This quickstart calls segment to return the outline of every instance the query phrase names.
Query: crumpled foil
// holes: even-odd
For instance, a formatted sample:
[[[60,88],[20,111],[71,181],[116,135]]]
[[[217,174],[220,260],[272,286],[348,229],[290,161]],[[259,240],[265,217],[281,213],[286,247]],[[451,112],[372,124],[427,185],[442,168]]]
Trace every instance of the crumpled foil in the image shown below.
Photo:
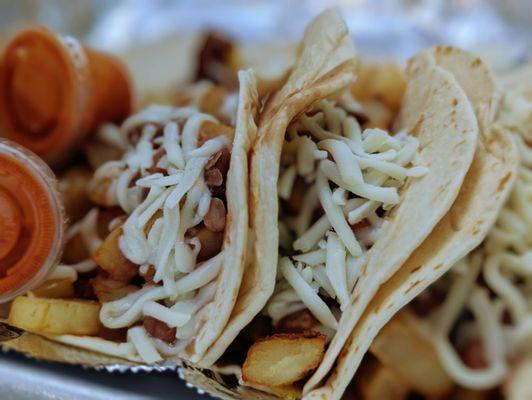
[[[47,25],[61,33],[74,35],[94,47],[115,52],[122,52],[139,45],[157,41],[172,34],[198,32],[208,29],[223,32],[241,43],[258,42],[296,42],[311,19],[326,7],[338,6],[341,10],[361,55],[372,59],[388,59],[405,60],[417,51],[435,44],[455,45],[481,54],[496,69],[507,69],[532,58],[532,2],[527,0],[330,0],[326,2],[318,0],[178,0],[50,0],[46,1],[24,0],[0,0],[0,33],[37,22]],[[196,388],[199,394],[207,392],[223,398],[250,396],[254,398],[272,398],[249,389],[229,385],[223,377],[185,362],[178,366],[174,360],[172,365],[138,366],[120,363],[87,367],[114,372],[159,371],[178,368],[180,377],[188,381],[187,386]],[[0,335],[10,340],[20,333],[2,325]]]
[[[45,2],[30,0],[0,0],[0,27],[5,27],[16,21],[39,21],[63,33],[72,34],[99,48],[115,51],[150,42],[175,33],[214,29],[228,34],[239,42],[272,41],[295,41],[299,39],[304,28],[315,15],[327,7],[336,6],[341,9],[361,54],[371,57],[405,59],[420,49],[436,44],[450,44],[481,53],[496,65],[504,67],[524,59],[530,59],[532,54],[532,3],[528,0],[330,0],[325,2],[318,0],[155,0],[49,0]]]

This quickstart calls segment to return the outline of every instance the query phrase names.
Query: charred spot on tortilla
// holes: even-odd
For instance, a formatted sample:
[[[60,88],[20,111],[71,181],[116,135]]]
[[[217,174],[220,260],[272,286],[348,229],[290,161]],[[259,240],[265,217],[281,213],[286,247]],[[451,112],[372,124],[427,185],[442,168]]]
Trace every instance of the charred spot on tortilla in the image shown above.
[[[410,130],[409,134],[414,137],[418,137],[420,130],[423,125],[425,118],[425,117],[422,113],[418,119],[416,123],[412,129]]]
[[[410,270],[410,272],[411,274],[416,272],[417,271],[422,268],[422,265],[418,265],[418,266]]]
[[[498,193],[503,191],[506,185],[512,176],[512,172],[508,172],[500,181],[497,190]]]
[[[417,280],[411,285],[410,286],[406,291],[405,294],[409,292],[422,282],[421,280]]]
[[[471,66],[475,68],[481,66],[482,64],[482,60],[480,58],[476,58],[472,63]]]

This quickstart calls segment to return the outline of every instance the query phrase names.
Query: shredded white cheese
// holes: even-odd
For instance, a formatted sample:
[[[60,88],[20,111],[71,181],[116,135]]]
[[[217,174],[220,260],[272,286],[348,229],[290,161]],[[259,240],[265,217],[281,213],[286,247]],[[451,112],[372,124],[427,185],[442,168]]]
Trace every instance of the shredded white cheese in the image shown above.
[[[129,139],[129,146],[121,161],[103,165],[95,175],[97,180],[106,179],[110,180],[109,190],[115,192],[109,195],[128,215],[122,226],[123,234],[118,241],[122,254],[146,272],[149,267],[156,269],[153,278],[154,285],[148,285],[118,300],[106,303],[102,306],[100,318],[104,326],[111,328],[128,328],[128,340],[146,362],[155,362],[161,358],[158,351],[162,349],[162,354],[168,354],[183,348],[195,333],[201,312],[208,307],[214,296],[216,288],[213,282],[220,270],[223,260],[223,252],[198,265],[196,260],[202,245],[198,238],[185,236],[188,230],[200,224],[207,213],[211,203],[211,193],[204,180],[204,171],[209,158],[218,152],[229,147],[228,139],[221,134],[207,140],[200,146],[199,135],[202,124],[207,121],[217,123],[216,119],[191,108],[176,108],[161,106],[152,106],[126,120],[119,131]],[[160,340],[153,338],[141,327],[132,327],[146,316],[150,316],[176,329],[176,342],[162,345]],[[157,168],[155,172],[150,172],[151,168]]]
[[[364,254],[378,238],[379,230],[386,221],[377,213],[380,208],[385,212],[399,202],[398,188],[402,186],[408,177],[417,177],[426,173],[426,167],[414,165],[418,141],[404,132],[392,135],[381,129],[362,129],[356,119],[350,113],[364,111],[347,93],[338,100],[323,100],[314,105],[311,110],[292,123],[288,129],[289,145],[287,149],[290,153],[283,157],[278,186],[279,199],[290,200],[296,179],[305,182],[306,191],[298,214],[294,217],[281,214],[279,224],[282,233],[281,252],[292,256],[281,258],[279,262],[281,280],[277,284],[276,289],[265,310],[275,323],[287,315],[307,307],[320,323],[328,329],[336,329],[337,324],[335,314],[345,309],[365,259]],[[335,305],[325,302],[323,298],[335,299]],[[323,214],[315,220],[316,211]],[[292,243],[292,249],[286,249],[288,243]]]

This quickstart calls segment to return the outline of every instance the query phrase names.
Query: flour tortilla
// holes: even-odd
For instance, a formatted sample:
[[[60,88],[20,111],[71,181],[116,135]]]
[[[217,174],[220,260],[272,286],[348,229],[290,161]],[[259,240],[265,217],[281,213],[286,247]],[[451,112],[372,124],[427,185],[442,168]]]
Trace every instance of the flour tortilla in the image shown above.
[[[286,130],[291,121],[315,102],[331,95],[348,86],[355,78],[355,51],[346,26],[337,10],[327,10],[318,16],[306,29],[301,46],[301,50],[293,70],[284,86],[269,99],[260,117],[257,143],[253,146],[250,176],[250,215],[251,229],[257,238],[252,249],[253,253],[246,267],[236,306],[229,322],[224,331],[206,355],[198,364],[204,367],[209,367],[217,360],[242,329],[260,312],[273,292],[275,283],[278,248],[278,229],[276,216],[278,212],[277,183],[282,146]]]
[[[517,172],[518,162],[517,149],[509,130],[492,121],[496,113],[498,93],[491,73],[482,61],[475,61],[475,68],[471,68],[470,55],[465,56],[463,51],[455,49],[445,51],[457,55],[455,60],[449,59],[445,62],[454,66],[446,70],[456,76],[458,82],[476,82],[484,87],[461,86],[472,103],[478,120],[484,121],[487,131],[482,130],[473,162],[468,172],[458,197],[450,210],[438,224],[431,234],[396,273],[380,289],[356,324],[336,362],[333,372],[319,389],[307,392],[305,399],[318,399],[325,395],[331,398],[339,398],[354,375],[371,343],[382,327],[403,307],[451,268],[458,261],[479,245],[495,221],[500,210],[508,196]],[[410,65],[424,65],[420,68],[430,68],[436,65],[447,66],[438,61],[437,53],[442,50],[437,48],[423,54]],[[479,81],[477,75],[482,76],[489,80]]]
[[[249,169],[248,164],[248,154],[257,134],[257,130],[254,122],[258,112],[258,99],[256,79],[252,70],[238,72],[240,85],[236,128],[231,155],[231,165],[227,175],[226,196],[228,208],[226,222],[226,232],[223,245],[224,259],[223,266],[217,278],[217,288],[215,297],[203,319],[203,326],[199,329],[194,341],[194,351],[189,360],[197,363],[222,332],[230,317],[237,298],[244,271],[248,236],[248,193],[249,189],[248,184]]]
[[[217,279],[217,285],[215,297],[202,316],[195,338],[180,357],[193,361],[199,360],[221,333],[230,317],[236,301],[244,270],[248,236],[248,153],[257,133],[254,123],[258,110],[258,104],[255,78],[252,71],[241,71],[239,75],[240,83],[236,128],[231,151],[231,157],[226,186],[227,210],[226,225],[222,250],[224,254],[224,261]],[[20,338],[2,343],[3,347],[21,351],[35,358],[62,361],[73,364],[82,364],[99,365],[116,364],[116,359],[142,365],[143,361],[134,352],[117,343],[93,337],[65,335],[47,335],[45,340],[31,333],[24,333]],[[180,363],[177,358],[171,358],[164,361],[165,365],[176,365]],[[65,351],[68,345],[79,349]],[[35,345],[40,342],[44,345]]]
[[[342,314],[338,330],[329,345],[322,363],[304,387],[305,394],[317,386],[332,368],[351,332],[381,285],[397,272],[414,251],[429,235],[437,224],[451,207],[459,192],[467,172],[470,168],[477,143],[479,130],[473,109],[466,95],[454,77],[422,53],[419,58],[419,68],[412,68],[407,77],[408,84],[401,109],[402,121],[401,129],[405,129],[418,138],[420,145],[418,156],[418,164],[428,167],[428,172],[423,177],[409,180],[402,190],[400,203],[392,212],[374,244],[367,254],[367,261],[351,296],[351,303]]]

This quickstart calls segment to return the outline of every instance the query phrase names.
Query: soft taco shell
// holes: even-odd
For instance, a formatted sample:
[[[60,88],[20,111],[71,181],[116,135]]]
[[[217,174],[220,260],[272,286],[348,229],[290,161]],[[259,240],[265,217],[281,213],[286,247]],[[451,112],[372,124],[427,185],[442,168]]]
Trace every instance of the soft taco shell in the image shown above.
[[[192,362],[197,362],[222,332],[229,319],[232,310],[236,302],[244,271],[248,237],[248,185],[249,179],[248,154],[257,134],[257,129],[255,123],[259,107],[256,80],[254,74],[251,70],[239,72],[240,89],[236,131],[231,154],[231,166],[228,173],[226,192],[228,208],[225,237],[223,246],[224,256],[223,268],[217,278],[217,288],[215,298],[194,341],[194,356],[190,358]]]
[[[361,276],[351,296],[351,303],[342,314],[338,329],[327,350],[323,362],[305,386],[304,392],[308,392],[317,386],[330,370],[356,324],[381,285],[397,272],[414,251],[429,235],[436,225],[448,211],[457,197],[467,172],[471,165],[478,139],[478,128],[475,115],[467,96],[452,75],[422,55],[422,67],[416,68],[408,76],[408,83],[401,110],[402,122],[401,129],[405,129],[418,139],[420,146],[417,163],[428,168],[428,172],[422,177],[409,180],[402,189],[400,202],[387,219],[387,223],[380,232],[377,240],[367,254],[367,261],[362,269]]]
[[[179,355],[187,359],[198,360],[216,339],[222,331],[228,320],[236,300],[243,273],[248,236],[248,153],[256,134],[256,129],[253,121],[256,117],[258,104],[255,77],[251,71],[242,71],[239,75],[242,87],[240,91],[235,134],[231,154],[231,158],[227,181],[226,192],[228,206],[223,246],[224,262],[217,278],[218,284],[215,297],[199,326],[195,340],[187,348],[186,353]],[[71,364],[98,365],[116,364],[118,362],[134,365],[143,363],[141,359],[124,351],[113,342],[99,339],[98,343],[91,337],[61,335],[44,338],[30,333],[24,333],[19,338],[1,343],[2,347],[20,351],[34,358],[57,361],[63,361]],[[164,361],[162,365],[176,365],[180,363],[177,358],[171,358]]]
[[[293,70],[284,86],[267,103],[260,117],[257,142],[252,151],[250,179],[250,215],[251,229],[259,240],[254,241],[253,258],[247,263],[236,305],[229,322],[222,334],[198,365],[210,367],[221,355],[238,334],[262,309],[273,292],[275,283],[278,243],[278,235],[277,220],[274,216],[278,215],[277,182],[281,150],[285,132],[290,122],[317,100],[327,97],[344,88],[354,80],[355,58],[354,48],[345,25],[338,11],[329,9],[316,18],[305,31],[301,51]]]
[[[350,335],[338,359],[334,370],[321,388],[312,391],[304,398],[317,399],[323,395],[338,398],[354,375],[359,366],[373,339],[384,325],[403,307],[451,268],[458,261],[480,244],[495,221],[500,210],[508,196],[517,172],[518,156],[516,145],[509,131],[499,126],[488,126],[489,133],[481,132],[479,143],[472,166],[468,172],[458,197],[450,210],[438,224],[432,233],[412,255],[396,274],[381,287]],[[494,112],[474,103],[476,114],[481,120],[488,121]],[[467,74],[475,74],[477,72],[466,67],[461,72],[461,80],[467,79]],[[460,65],[466,58],[462,56],[457,58],[454,69],[460,69]],[[466,94],[472,102],[475,98],[468,87],[464,87]],[[488,87],[495,88],[494,82],[484,82]],[[496,108],[496,100],[485,102]],[[488,69],[482,62],[476,68]],[[484,71],[483,76],[491,76]],[[474,90],[477,94],[483,90]],[[493,98],[498,95],[494,91]]]

